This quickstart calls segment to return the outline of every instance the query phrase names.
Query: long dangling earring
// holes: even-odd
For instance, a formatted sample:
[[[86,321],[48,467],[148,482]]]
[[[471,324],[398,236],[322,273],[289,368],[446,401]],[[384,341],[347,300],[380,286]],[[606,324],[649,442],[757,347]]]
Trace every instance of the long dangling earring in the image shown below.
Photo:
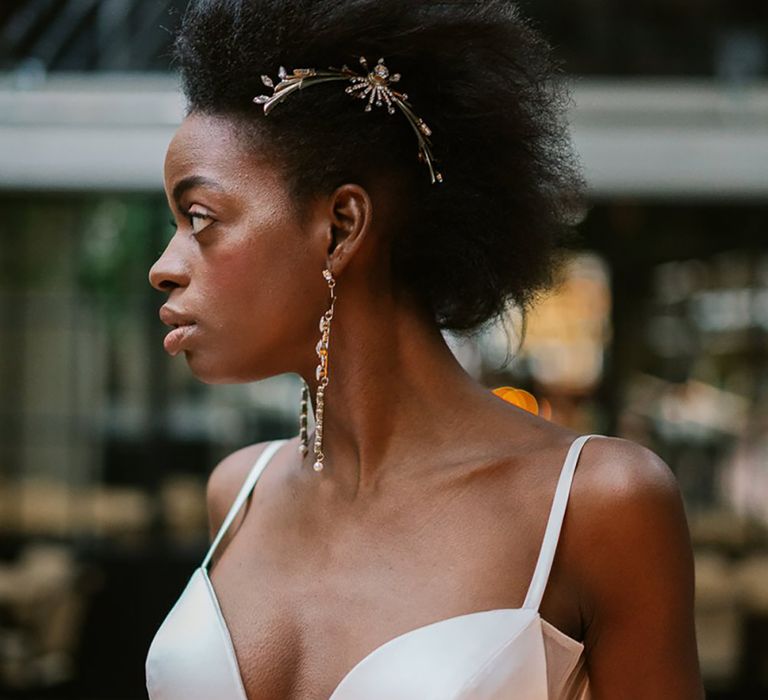
[[[321,332],[321,337],[316,346],[316,351],[319,358],[319,363],[316,369],[316,376],[318,383],[315,405],[315,425],[314,448],[315,461],[312,468],[318,472],[324,468],[324,456],[322,449],[324,400],[325,391],[329,381],[329,347],[330,327],[334,312],[335,297],[335,281],[330,270],[326,269],[322,273],[328,285],[331,300],[329,308],[320,319],[319,328]],[[301,435],[301,444],[302,454],[306,455],[308,448],[308,442],[306,434],[306,417],[307,411],[305,402],[308,397],[309,390],[305,382],[302,392],[302,411],[301,424],[303,428]]]
[[[309,388],[305,380],[302,378],[300,410],[300,431],[299,436],[300,438],[299,451],[302,457],[306,457],[308,450],[308,433],[307,429],[308,415],[309,392]]]

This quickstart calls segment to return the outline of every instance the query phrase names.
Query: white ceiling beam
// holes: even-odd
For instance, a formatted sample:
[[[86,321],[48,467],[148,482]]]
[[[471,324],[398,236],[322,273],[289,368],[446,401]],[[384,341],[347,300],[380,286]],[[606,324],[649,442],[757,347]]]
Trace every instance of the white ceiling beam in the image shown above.
[[[642,80],[577,80],[574,91],[574,104],[570,117],[574,142],[583,164],[592,195],[596,198],[768,198],[768,84],[734,87],[711,82]],[[33,87],[15,85],[13,76],[0,77],[0,189],[27,190],[76,190],[159,191],[162,186],[162,166],[165,150],[182,116],[183,104],[174,77],[121,74],[55,75]]]

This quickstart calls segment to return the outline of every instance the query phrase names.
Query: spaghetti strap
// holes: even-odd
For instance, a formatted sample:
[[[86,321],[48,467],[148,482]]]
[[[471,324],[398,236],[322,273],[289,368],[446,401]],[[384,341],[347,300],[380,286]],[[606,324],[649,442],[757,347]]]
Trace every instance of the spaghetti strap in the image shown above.
[[[261,453],[248,475],[210,546],[208,551],[201,565],[203,569],[207,568],[218,546],[241,508],[251,493],[258,479],[271,458],[280,446],[287,441],[287,438],[272,441]]]
[[[565,459],[556,488],[542,544],[536,565],[525,600],[522,607],[526,609],[538,610],[541,604],[553,563],[572,483],[574,472],[583,446],[592,435],[581,435],[572,442]]]

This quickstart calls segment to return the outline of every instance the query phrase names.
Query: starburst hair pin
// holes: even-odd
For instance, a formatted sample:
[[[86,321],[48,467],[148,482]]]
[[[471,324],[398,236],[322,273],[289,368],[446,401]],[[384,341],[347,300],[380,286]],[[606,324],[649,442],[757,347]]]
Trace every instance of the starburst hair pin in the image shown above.
[[[392,74],[381,57],[371,70],[365,56],[360,56],[359,61],[367,73],[362,75],[343,65],[341,69],[331,68],[320,70],[309,68],[294,69],[290,75],[282,65],[278,70],[279,81],[276,85],[268,75],[261,75],[262,82],[268,87],[273,89],[273,95],[257,95],[252,102],[263,106],[265,115],[292,93],[312,85],[334,81],[346,81],[350,83],[344,91],[353,97],[366,100],[365,111],[371,111],[374,106],[386,108],[389,114],[394,114],[398,108],[404,115],[416,134],[419,150],[418,154],[419,160],[427,165],[430,173],[432,184],[443,181],[443,174],[436,169],[430,137],[433,133],[423,120],[415,114],[408,100],[408,94],[393,89],[391,85],[400,81],[401,77],[399,73]]]

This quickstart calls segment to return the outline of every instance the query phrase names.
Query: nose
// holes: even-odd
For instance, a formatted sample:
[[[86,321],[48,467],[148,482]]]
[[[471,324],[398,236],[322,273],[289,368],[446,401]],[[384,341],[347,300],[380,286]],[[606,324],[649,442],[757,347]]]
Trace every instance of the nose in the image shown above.
[[[149,270],[149,281],[152,286],[159,291],[169,292],[176,288],[188,286],[189,282],[188,265],[179,246],[174,243],[178,236],[174,236],[163,252]]]

